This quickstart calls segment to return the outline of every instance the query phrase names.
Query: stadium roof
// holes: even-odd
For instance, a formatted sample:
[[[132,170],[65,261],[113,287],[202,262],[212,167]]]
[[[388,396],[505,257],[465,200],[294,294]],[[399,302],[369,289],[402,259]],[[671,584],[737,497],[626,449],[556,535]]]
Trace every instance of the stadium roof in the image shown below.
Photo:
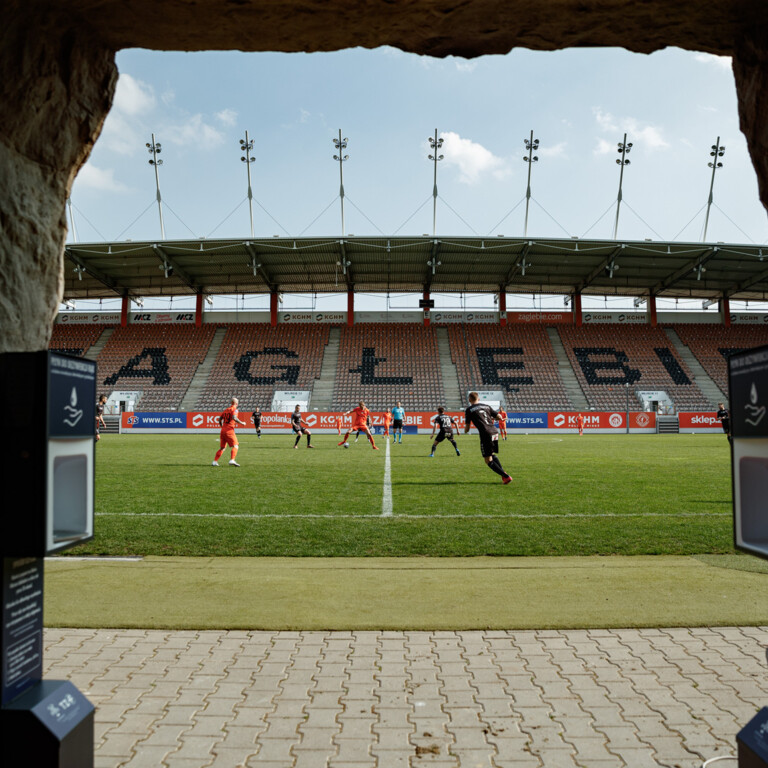
[[[376,293],[440,292],[494,292],[567,294],[648,296],[713,299],[723,296],[739,300],[768,300],[768,250],[768,246],[721,243],[486,237],[346,237],[191,240],[68,244],[65,249],[65,300],[122,296],[174,296],[194,294],[245,294],[269,292],[316,293],[340,292],[348,289]]]

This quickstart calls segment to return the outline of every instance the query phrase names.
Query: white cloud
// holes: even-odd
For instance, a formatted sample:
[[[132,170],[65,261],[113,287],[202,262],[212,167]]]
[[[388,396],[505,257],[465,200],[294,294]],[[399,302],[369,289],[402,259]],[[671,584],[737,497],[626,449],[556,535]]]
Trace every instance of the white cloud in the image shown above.
[[[227,108],[215,114],[216,119],[220,121],[223,125],[231,126],[235,124],[238,116],[238,113],[234,110]]]
[[[481,145],[469,139],[463,138],[454,132],[444,132],[439,135],[445,141],[440,151],[444,156],[446,165],[458,167],[460,173],[459,180],[464,183],[471,184],[477,183],[483,175],[490,174],[499,179],[505,177],[511,172],[506,161],[498,157]]]
[[[720,56],[703,52],[694,54],[694,60],[700,63],[708,65],[713,65],[721,69],[731,71],[732,69],[732,61],[731,57],[725,56]]]
[[[104,169],[99,168],[91,163],[86,163],[80,170],[77,176],[76,181],[78,187],[102,191],[117,192],[123,192],[128,190],[127,186],[118,181],[114,177],[114,171],[112,168]]]
[[[300,107],[300,115],[299,122],[303,124],[308,122],[311,116],[310,112]]]
[[[164,137],[172,143],[181,146],[195,145],[201,149],[211,149],[222,144],[225,136],[215,127],[206,123],[200,113],[189,117],[184,123],[166,126],[163,130]]]
[[[546,157],[551,158],[564,156],[567,143],[565,142],[560,142],[560,143],[550,146],[542,144],[538,150],[538,154],[542,157]]]
[[[617,118],[599,108],[592,109],[600,131],[606,133],[614,133],[618,136],[613,144],[603,138],[598,138],[598,143],[593,154],[605,154],[617,147],[618,141],[622,138],[619,134],[626,133],[628,141],[645,149],[652,150],[668,149],[670,145],[664,138],[660,128],[651,124],[644,125],[632,117]]]
[[[478,59],[465,59],[456,57],[452,57],[457,71],[464,73],[470,73],[474,71],[478,64]]]
[[[114,98],[113,109],[128,115],[135,116],[149,112],[155,105],[156,101],[154,91],[151,86],[123,72],[119,77]]]

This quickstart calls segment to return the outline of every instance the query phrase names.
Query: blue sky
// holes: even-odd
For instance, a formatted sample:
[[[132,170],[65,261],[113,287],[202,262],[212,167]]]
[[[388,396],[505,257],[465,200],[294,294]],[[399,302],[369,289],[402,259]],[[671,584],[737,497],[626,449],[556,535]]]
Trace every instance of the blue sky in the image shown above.
[[[238,143],[247,129],[255,141],[253,179],[255,205],[255,234],[339,236],[338,173],[332,141],[340,128],[348,141],[345,177],[347,234],[419,234],[432,232],[432,170],[427,139],[437,129],[444,142],[438,173],[437,235],[523,234],[524,204],[509,212],[525,195],[527,164],[522,160],[531,128],[541,143],[533,173],[529,235],[611,237],[619,173],[616,146],[626,131],[633,146],[625,176],[619,238],[701,240],[703,210],[710,185],[709,149],[719,135],[727,149],[717,176],[708,240],[768,242],[768,219],[758,199],[756,177],[738,123],[735,89],[728,59],[670,49],[647,56],[616,49],[575,49],[549,53],[517,50],[505,56],[435,60],[387,48],[319,54],[167,53],[132,50],[118,54],[119,80],[115,103],[91,157],[74,184],[72,199],[78,241],[159,239],[153,172],[145,145],[153,132],[163,148],[160,175],[167,238],[246,237],[249,233],[245,169]]]

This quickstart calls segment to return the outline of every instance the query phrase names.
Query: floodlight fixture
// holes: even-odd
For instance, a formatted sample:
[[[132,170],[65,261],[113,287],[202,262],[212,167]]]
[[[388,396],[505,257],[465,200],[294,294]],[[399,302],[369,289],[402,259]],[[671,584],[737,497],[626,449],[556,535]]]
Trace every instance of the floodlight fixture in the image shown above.
[[[625,133],[622,142],[619,142],[617,151],[621,155],[621,159],[616,159],[616,163],[620,166],[620,176],[618,193],[617,198],[617,205],[613,236],[614,241],[617,237],[620,209],[623,194],[622,192],[624,167],[630,164],[630,160],[625,157],[630,152],[633,145],[631,142],[627,143],[627,134]]]
[[[79,282],[83,280],[82,275],[86,272],[85,268],[81,265],[80,264],[76,264],[74,268],[74,272],[77,274]]]
[[[539,139],[535,139],[533,130],[531,130],[529,139],[523,140],[528,154],[522,158],[528,165],[525,218],[524,225],[524,236],[527,236],[527,231],[529,211],[529,205],[531,197],[531,171],[533,163],[538,162],[538,156],[534,156],[532,152],[537,151],[539,144]]]
[[[634,307],[637,308],[648,301],[645,297],[636,297],[634,300]]]
[[[349,159],[349,155],[342,154],[342,150],[346,149],[348,142],[348,138],[342,136],[342,132],[339,128],[338,138],[331,139],[338,153],[333,155],[333,159],[338,162],[339,166],[340,182],[340,189],[339,193],[341,213],[341,232],[342,238],[345,234],[344,198],[345,197],[343,179],[343,163]]]
[[[162,203],[159,181],[159,166],[163,164],[163,160],[156,157],[161,151],[161,144],[155,140],[155,135],[151,133],[151,143],[146,143],[147,150],[153,156],[148,162],[154,168],[156,185],[156,198],[158,207],[161,235],[161,239],[165,240],[164,222],[163,218]]]
[[[443,146],[444,140],[442,137],[438,138],[438,131],[435,129],[434,137],[428,137],[430,148],[433,153],[428,154],[428,159],[432,161],[434,165],[433,186],[433,230],[432,235],[436,236],[436,205],[438,193],[437,182],[437,163],[444,159],[444,155],[438,154],[438,150]]]
[[[713,201],[713,191],[716,171],[724,166],[722,162],[718,162],[718,158],[724,157],[725,147],[720,144],[720,137],[718,136],[715,145],[711,145],[710,157],[714,158],[712,162],[708,162],[708,167],[712,168],[711,180],[704,226],[702,238],[702,242],[706,242],[706,237],[710,212]]]

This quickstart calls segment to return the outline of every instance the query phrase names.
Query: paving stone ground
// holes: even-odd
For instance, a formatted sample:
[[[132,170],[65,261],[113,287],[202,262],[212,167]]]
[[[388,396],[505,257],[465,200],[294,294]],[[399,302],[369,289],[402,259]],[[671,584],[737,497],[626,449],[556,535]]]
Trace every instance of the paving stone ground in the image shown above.
[[[264,768],[548,768],[693,767],[714,756],[735,754],[735,734],[760,708],[768,704],[768,627],[555,631],[315,632],[175,631],[50,629],[45,632],[45,677],[71,680],[96,706],[96,767],[238,768],[249,766]]]

